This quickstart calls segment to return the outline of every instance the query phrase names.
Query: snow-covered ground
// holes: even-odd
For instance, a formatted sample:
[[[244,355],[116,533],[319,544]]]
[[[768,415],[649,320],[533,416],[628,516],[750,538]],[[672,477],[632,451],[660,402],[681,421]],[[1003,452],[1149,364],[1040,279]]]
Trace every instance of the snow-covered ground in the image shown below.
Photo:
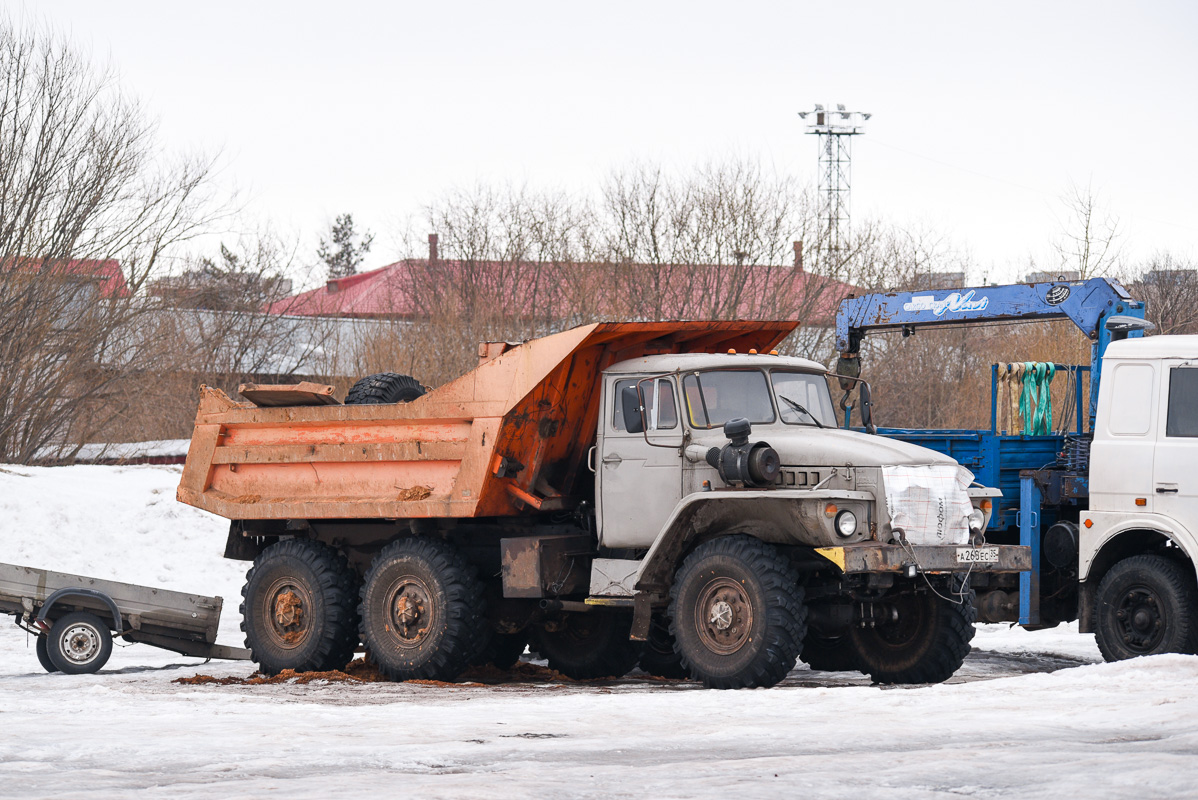
[[[0,624],[0,797],[264,797],[401,796],[418,797],[831,797],[1171,798],[1198,796],[1198,657],[1166,656],[1102,665],[1092,637],[1062,629],[1032,633],[989,625],[978,631],[974,652],[950,684],[880,689],[863,677],[797,669],[774,690],[707,692],[687,682],[658,683],[636,678],[592,684],[520,683],[444,687],[408,684],[178,685],[173,680],[194,675],[249,676],[252,664],[200,661],[137,645],[119,648],[99,675],[72,677],[42,673],[26,635],[14,626]],[[226,597],[221,641],[240,645],[236,608],[246,564],[221,559],[227,523],[174,502],[177,467],[2,468],[0,472],[0,560]]]

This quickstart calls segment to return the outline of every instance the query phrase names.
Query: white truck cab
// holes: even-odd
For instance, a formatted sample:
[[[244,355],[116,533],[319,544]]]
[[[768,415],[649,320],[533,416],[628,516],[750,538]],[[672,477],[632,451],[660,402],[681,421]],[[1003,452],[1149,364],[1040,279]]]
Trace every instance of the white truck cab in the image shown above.
[[[1090,463],[1090,507],[1080,515],[1078,575],[1082,583],[1082,630],[1093,630],[1108,660],[1158,652],[1193,652],[1198,649],[1198,586],[1195,582],[1194,558],[1198,553],[1198,336],[1158,336],[1113,342],[1104,355]]]

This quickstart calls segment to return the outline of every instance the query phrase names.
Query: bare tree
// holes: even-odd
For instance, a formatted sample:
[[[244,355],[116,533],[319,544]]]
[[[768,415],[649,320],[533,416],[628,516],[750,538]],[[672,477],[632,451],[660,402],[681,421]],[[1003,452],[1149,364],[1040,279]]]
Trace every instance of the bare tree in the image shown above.
[[[1140,268],[1141,274],[1129,284],[1133,296],[1146,302],[1147,317],[1155,324],[1157,334],[1189,334],[1198,333],[1198,270],[1192,259],[1177,257],[1168,252],[1156,252]]]
[[[1106,209],[1091,184],[1081,185],[1071,183],[1061,199],[1066,214],[1061,233],[1054,244],[1059,268],[1064,272],[1076,272],[1081,280],[1102,276],[1118,269],[1121,256],[1119,243],[1122,233],[1119,219]]]
[[[45,28],[20,28],[0,16],[0,459],[26,462],[43,446],[84,440],[121,414],[121,400],[113,395],[116,374],[149,371],[152,348],[128,338],[129,325],[154,306],[139,293],[173,247],[195,235],[211,217],[210,161],[164,157],[154,141],[154,127],[135,101],[120,92],[113,69],[95,69],[60,36]]]

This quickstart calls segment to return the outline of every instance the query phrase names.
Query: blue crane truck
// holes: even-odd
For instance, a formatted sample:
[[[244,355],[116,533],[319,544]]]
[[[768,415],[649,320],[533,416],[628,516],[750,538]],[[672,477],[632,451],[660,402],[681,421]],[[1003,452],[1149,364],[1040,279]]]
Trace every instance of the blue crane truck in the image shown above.
[[[989,429],[932,430],[878,426],[879,434],[947,453],[973,472],[979,483],[1001,489],[984,535],[986,543],[1030,546],[1033,568],[1017,575],[972,575],[980,621],[1011,621],[1032,630],[1077,620],[1081,632],[1095,632],[1100,649],[1109,660],[1161,652],[1198,652],[1198,588],[1195,584],[1194,558],[1198,553],[1198,488],[1189,475],[1198,471],[1198,418],[1191,432],[1186,419],[1198,412],[1198,336],[1142,336],[1153,325],[1145,320],[1145,306],[1115,280],[1093,279],[850,296],[841,303],[836,317],[837,373],[862,377],[861,349],[867,335],[898,331],[906,338],[925,328],[1069,320],[1090,340],[1090,364],[1040,364],[1067,380],[1069,430],[1051,430],[1039,420],[1022,428],[1000,424],[1000,385],[1009,382],[1009,364],[994,364],[991,370],[991,423]],[[845,427],[852,425],[851,381],[842,382]],[[872,402],[867,394],[857,400],[860,407]],[[1089,376],[1088,403],[1083,389]]]

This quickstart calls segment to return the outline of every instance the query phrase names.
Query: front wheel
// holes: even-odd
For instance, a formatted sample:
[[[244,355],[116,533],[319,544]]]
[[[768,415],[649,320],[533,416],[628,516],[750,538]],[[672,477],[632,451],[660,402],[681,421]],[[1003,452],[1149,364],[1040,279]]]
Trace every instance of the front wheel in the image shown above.
[[[942,682],[955,674],[970,651],[976,617],[973,591],[957,578],[938,588],[939,594],[926,590],[913,589],[889,596],[873,605],[881,620],[870,627],[853,625],[848,636],[854,648],[858,668],[878,683],[912,684]]]
[[[73,612],[58,619],[52,627],[46,642],[47,656],[55,668],[65,674],[83,674],[94,673],[101,669],[110,657],[112,649],[112,638],[108,625],[95,615],[87,612]]]
[[[1096,641],[1105,661],[1112,661],[1163,653],[1193,653],[1197,629],[1192,616],[1197,608],[1194,580],[1177,562],[1155,555],[1142,555],[1125,559],[1115,564],[1103,578],[1098,587],[1095,620]]]
[[[679,655],[690,674],[710,688],[726,689],[776,686],[795,665],[806,631],[806,608],[798,574],[774,547],[749,536],[737,535],[715,539],[699,546],[683,561],[671,590],[671,632],[677,642]]]

